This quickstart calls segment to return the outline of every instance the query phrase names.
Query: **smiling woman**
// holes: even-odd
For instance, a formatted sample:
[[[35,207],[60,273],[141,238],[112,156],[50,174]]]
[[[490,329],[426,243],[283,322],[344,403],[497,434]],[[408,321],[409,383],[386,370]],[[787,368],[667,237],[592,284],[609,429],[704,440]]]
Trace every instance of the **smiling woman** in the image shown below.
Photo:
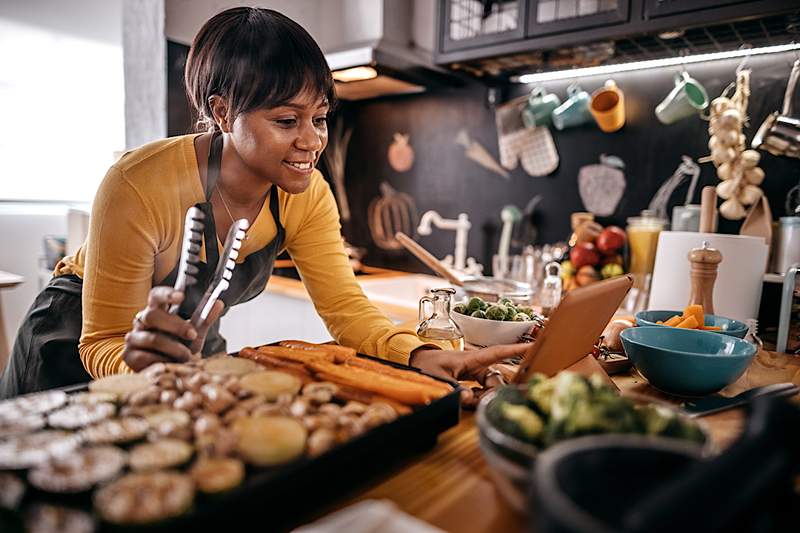
[[[19,332],[11,360],[0,382],[0,398],[113,374],[138,371],[156,362],[187,361],[197,352],[205,356],[226,351],[226,343],[219,333],[219,317],[231,306],[253,299],[265,289],[277,253],[288,250],[318,311],[335,340],[367,354],[417,366],[450,377],[481,379],[489,363],[523,353],[525,346],[497,347],[469,354],[444,351],[420,341],[411,330],[397,328],[369,302],[356,281],[343,246],[335,201],[316,165],[328,139],[326,116],[336,101],[332,76],[322,53],[308,33],[289,18],[269,9],[235,8],[220,13],[206,23],[195,38],[187,59],[185,79],[188,95],[206,132],[156,141],[127,153],[107,172],[94,202],[88,239],[77,252],[57,265],[52,281],[37,298]],[[245,218],[250,223],[227,291],[199,327],[186,320],[211,281],[226,233],[235,220]],[[184,213],[193,206],[204,212],[204,231],[197,283],[184,292],[173,290],[178,272]],[[181,308],[178,314],[168,312],[175,303]]]

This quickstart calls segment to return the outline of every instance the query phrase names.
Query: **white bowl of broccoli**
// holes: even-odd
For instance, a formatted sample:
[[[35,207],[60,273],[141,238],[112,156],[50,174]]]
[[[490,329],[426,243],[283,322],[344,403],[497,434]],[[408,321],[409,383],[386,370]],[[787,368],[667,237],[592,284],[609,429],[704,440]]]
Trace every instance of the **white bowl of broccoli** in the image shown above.
[[[511,344],[519,342],[519,338],[530,330],[538,318],[531,308],[516,305],[509,298],[502,298],[495,303],[489,303],[478,297],[472,297],[468,301],[454,305],[452,311],[451,316],[463,334],[466,342],[480,346],[489,346],[501,344]]]

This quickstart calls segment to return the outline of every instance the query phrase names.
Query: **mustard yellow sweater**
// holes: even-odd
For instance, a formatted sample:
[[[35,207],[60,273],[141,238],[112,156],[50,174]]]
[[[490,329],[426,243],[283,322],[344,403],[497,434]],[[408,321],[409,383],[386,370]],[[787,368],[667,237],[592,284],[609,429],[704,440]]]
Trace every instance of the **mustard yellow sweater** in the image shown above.
[[[122,360],[124,336],[130,329],[135,313],[145,307],[149,290],[167,277],[179,260],[184,214],[189,207],[205,200],[194,149],[195,134],[157,141],[125,154],[107,173],[95,197],[87,240],[73,256],[66,257],[55,269],[55,275],[75,274],[83,279],[83,324],[79,347],[82,363],[93,378],[132,370]],[[398,328],[368,301],[357,282],[343,247],[337,208],[331,190],[319,172],[315,170],[308,189],[303,193],[291,195],[273,186],[269,194],[279,194],[280,215],[286,234],[284,246],[294,261],[317,310],[336,341],[364,353],[407,364],[410,352],[423,345],[412,331]],[[267,201],[248,232],[238,262],[267,245],[276,236],[277,230]]]

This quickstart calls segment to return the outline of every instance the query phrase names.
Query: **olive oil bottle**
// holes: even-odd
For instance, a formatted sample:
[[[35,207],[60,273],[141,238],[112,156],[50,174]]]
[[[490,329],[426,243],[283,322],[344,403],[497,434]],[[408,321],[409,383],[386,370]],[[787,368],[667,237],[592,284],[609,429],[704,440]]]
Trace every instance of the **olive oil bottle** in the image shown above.
[[[451,307],[451,299],[456,290],[449,288],[430,289],[432,296],[423,296],[419,302],[419,324],[416,331],[417,336],[422,340],[436,344],[445,348],[449,346],[455,350],[464,350],[464,337],[458,326],[452,319],[450,315]],[[425,303],[430,303],[432,307],[432,313],[427,317]]]

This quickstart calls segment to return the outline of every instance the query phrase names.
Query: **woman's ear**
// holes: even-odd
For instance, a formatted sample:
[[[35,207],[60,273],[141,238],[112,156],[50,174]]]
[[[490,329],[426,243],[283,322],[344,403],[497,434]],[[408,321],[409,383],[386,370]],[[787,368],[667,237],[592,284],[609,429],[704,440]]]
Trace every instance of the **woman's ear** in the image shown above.
[[[229,109],[227,100],[219,95],[214,95],[209,98],[209,103],[213,116],[214,121],[222,132],[229,133],[230,131],[231,122],[229,116]]]

